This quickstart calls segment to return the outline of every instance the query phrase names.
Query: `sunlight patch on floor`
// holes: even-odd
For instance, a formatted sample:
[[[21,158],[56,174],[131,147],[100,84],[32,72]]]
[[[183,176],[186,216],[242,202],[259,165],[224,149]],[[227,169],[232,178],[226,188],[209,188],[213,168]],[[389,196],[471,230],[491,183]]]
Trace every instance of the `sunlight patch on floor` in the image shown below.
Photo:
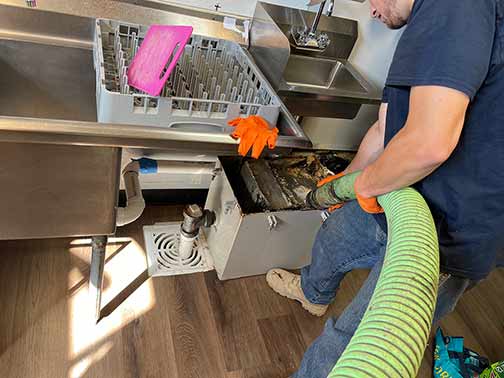
[[[72,365],[68,375],[70,378],[83,377],[90,366],[103,359],[110,350],[115,347],[120,347],[120,330],[125,326],[153,308],[156,302],[153,284],[149,279],[128,295],[126,299],[109,315],[96,324],[94,318],[94,298],[89,298],[88,291],[89,263],[91,250],[90,245],[90,240],[80,239],[72,242],[69,249],[71,254],[76,258],[76,265],[68,274],[69,294],[69,359]],[[132,238],[110,238],[107,249],[102,300],[102,308],[119,294],[124,292],[135,279],[143,274],[147,268],[147,264],[144,249]],[[115,337],[119,341],[119,345],[114,345]],[[82,265],[83,260],[87,263]]]

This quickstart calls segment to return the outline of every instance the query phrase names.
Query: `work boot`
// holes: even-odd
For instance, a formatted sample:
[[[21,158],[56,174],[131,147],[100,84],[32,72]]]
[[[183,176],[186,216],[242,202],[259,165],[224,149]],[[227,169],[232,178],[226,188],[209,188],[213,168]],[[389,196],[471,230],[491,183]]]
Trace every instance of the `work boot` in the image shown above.
[[[267,282],[274,291],[283,296],[300,302],[303,308],[313,315],[320,317],[326,313],[328,305],[314,304],[307,299],[304,294],[301,287],[301,275],[294,274],[282,269],[272,269],[267,272],[266,277]]]

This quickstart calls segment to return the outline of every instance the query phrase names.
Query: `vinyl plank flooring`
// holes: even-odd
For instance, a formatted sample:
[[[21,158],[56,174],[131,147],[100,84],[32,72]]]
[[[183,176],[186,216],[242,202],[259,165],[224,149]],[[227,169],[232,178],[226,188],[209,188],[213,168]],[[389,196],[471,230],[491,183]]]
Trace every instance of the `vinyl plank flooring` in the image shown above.
[[[253,368],[245,369],[242,374],[242,378],[288,378],[284,366],[279,365],[275,364],[269,364]]]
[[[272,361],[273,365],[282,367],[285,373],[284,376],[286,377],[295,372],[304,353],[306,346],[295,318],[291,315],[286,315],[273,318],[263,319],[259,320],[259,327],[266,343],[266,347]]]
[[[497,301],[492,297],[481,295],[481,292],[493,293],[497,293],[504,288],[504,274],[502,270],[493,273],[490,278],[482,282],[479,287],[466,293],[457,307],[457,311],[464,323],[468,325],[477,340],[492,340],[492,342],[484,345],[486,356],[492,360],[504,359],[504,300]]]
[[[175,356],[179,378],[221,378],[225,372],[225,368],[221,346],[219,342],[217,330],[210,309],[210,305],[205,283],[205,278],[202,273],[170,277],[164,288],[164,294],[173,299],[167,309],[167,315],[170,319],[171,331],[175,347]]]
[[[215,272],[206,272],[205,277],[213,314],[220,337],[221,345],[223,349],[226,367],[226,371],[232,371],[259,366],[270,363],[270,359],[268,354],[256,320],[254,316],[254,309],[250,302],[244,282],[240,280],[220,281]]]
[[[288,315],[292,313],[289,299],[283,297],[276,294],[268,285],[263,275],[259,276],[248,277],[241,279],[246,289],[256,319],[261,319],[283,315]]]
[[[240,370],[236,371],[226,372],[224,378],[244,378],[244,375],[242,371]]]
[[[87,278],[89,274],[90,248],[87,241],[73,239],[35,240],[0,242],[0,347],[0,376],[7,378],[165,378],[286,378],[298,367],[306,347],[320,334],[327,318],[339,315],[356,294],[367,276],[367,271],[355,271],[347,275],[335,300],[325,317],[317,318],[310,315],[296,303],[276,295],[267,285],[263,276],[220,282],[214,272],[174,277],[148,278],[145,272],[146,266],[142,226],[160,222],[180,220],[183,206],[148,207],[141,219],[133,224],[118,229],[117,236],[107,250],[102,321],[94,324],[87,291]],[[500,269],[463,297],[455,311],[442,321],[441,325],[446,334],[464,336],[466,345],[493,360],[504,360],[504,270]],[[418,378],[432,377],[432,341],[425,354]]]
[[[57,251],[67,246],[66,241],[58,240],[48,241],[27,241],[0,243],[0,249],[3,260],[2,277],[10,279],[2,282],[0,289],[1,312],[6,312],[7,317],[0,318],[0,338],[2,342],[0,360],[0,377],[48,377],[65,376],[67,368],[66,356],[68,345],[68,340],[65,328],[60,327],[61,323],[66,324],[67,304],[65,300],[67,283],[65,275],[69,262],[68,255],[58,259]],[[4,300],[13,301],[5,304]],[[24,277],[23,281],[17,278]]]

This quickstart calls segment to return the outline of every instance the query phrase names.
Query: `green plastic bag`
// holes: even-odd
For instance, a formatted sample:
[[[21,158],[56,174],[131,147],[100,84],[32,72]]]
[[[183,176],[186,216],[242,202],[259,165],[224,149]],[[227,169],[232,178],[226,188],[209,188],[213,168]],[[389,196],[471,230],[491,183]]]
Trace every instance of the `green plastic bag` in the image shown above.
[[[435,338],[434,363],[433,376],[436,378],[476,378],[490,365],[486,358],[480,356],[475,352],[464,347],[464,339],[461,337],[445,337],[439,327]],[[489,375],[487,378],[500,378],[502,377]]]
[[[504,378],[504,361],[503,361],[492,364],[491,366],[481,373],[480,378]]]

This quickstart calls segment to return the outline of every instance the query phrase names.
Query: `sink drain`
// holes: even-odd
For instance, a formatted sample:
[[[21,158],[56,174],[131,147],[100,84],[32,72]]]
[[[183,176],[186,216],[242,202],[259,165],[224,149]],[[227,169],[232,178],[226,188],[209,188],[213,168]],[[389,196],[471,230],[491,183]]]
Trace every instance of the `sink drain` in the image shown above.
[[[186,258],[181,258],[178,252],[180,227],[180,223],[163,223],[143,227],[144,237],[147,252],[148,266],[148,271],[150,276],[167,276],[207,271],[213,269],[213,262],[209,252],[204,234],[200,232],[196,240],[191,254]]]

